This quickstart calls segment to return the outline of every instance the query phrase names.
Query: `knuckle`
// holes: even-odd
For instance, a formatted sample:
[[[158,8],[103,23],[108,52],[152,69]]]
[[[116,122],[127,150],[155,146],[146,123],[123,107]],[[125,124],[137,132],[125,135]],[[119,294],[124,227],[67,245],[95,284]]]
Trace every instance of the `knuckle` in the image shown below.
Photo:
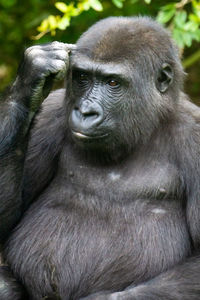
[[[28,54],[32,51],[33,47],[34,46],[27,48],[24,53],[26,55],[30,55]]]
[[[64,44],[64,43],[56,41],[55,41],[51,43],[53,49],[62,49]]]
[[[69,44],[61,42],[55,41],[50,45],[52,45],[52,49],[57,50],[63,50],[67,52],[68,52],[73,49],[75,49],[76,46],[73,44]]]
[[[59,60],[55,60],[54,63],[54,65],[53,66],[56,71],[58,71],[62,70],[66,68],[66,65],[64,61]]]
[[[62,42],[54,41],[52,43],[53,46],[58,46],[62,44]]]
[[[34,62],[33,60],[35,66],[37,67],[41,67],[45,65],[46,63],[46,61],[44,57],[43,57],[38,56],[34,58]]]
[[[41,48],[37,46],[33,46],[29,48],[27,49],[26,49],[25,53],[25,57],[30,60],[33,60],[35,57],[40,56],[43,54],[43,50],[41,50]]]
[[[55,53],[56,58],[61,60],[65,60],[68,59],[68,52],[67,52],[64,50],[57,50]]]
[[[75,45],[77,44],[69,44],[65,43],[65,48],[70,51],[73,50],[75,50],[77,46]]]
[[[25,50],[25,54],[28,55],[37,48],[39,47],[37,46],[32,46],[30,47]]]

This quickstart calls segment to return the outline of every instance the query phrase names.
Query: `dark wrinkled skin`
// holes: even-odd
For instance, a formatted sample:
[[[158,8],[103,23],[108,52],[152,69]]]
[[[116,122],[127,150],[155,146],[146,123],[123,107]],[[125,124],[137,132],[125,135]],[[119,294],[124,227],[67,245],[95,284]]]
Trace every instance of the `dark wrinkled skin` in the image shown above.
[[[200,109],[191,103],[183,92],[183,72],[176,48],[167,32],[153,21],[147,18],[108,18],[94,25],[81,37],[72,49],[69,64],[63,53],[55,54],[56,50],[51,47],[47,51],[41,46],[25,56],[18,75],[26,79],[27,89],[34,84],[34,95],[27,96],[27,101],[32,101],[28,110],[36,112],[44,97],[45,83],[53,71],[56,77],[58,69],[67,73],[66,88],[51,93],[44,101],[34,120],[29,136],[28,148],[25,152],[25,162],[20,199],[22,209],[26,211],[18,225],[7,241],[4,252],[6,260],[15,276],[24,286],[31,300],[47,299],[56,300],[135,300],[175,300],[197,300],[200,296],[199,222],[200,158],[200,128],[199,123]],[[16,92],[20,100],[26,89]],[[57,54],[63,63],[57,63]],[[18,299],[22,299],[19,286]],[[6,286],[11,290],[12,282]],[[28,64],[29,75],[25,70]],[[38,71],[38,65],[43,68]]]

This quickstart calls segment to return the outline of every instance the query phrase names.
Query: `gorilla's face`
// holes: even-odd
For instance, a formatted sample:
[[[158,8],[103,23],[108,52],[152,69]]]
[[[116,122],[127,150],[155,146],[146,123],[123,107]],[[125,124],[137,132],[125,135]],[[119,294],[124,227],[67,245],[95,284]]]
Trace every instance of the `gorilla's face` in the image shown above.
[[[123,140],[121,136],[123,129],[122,122],[129,118],[128,101],[128,91],[130,84],[130,79],[126,73],[123,65],[110,63],[105,64],[92,61],[88,58],[75,55],[72,59],[71,69],[72,75],[72,94],[71,96],[73,103],[72,109],[69,120],[71,130],[73,138],[81,145],[85,147],[95,147],[105,148],[114,143],[123,144]],[[126,112],[126,116],[121,117],[121,112],[125,110]]]

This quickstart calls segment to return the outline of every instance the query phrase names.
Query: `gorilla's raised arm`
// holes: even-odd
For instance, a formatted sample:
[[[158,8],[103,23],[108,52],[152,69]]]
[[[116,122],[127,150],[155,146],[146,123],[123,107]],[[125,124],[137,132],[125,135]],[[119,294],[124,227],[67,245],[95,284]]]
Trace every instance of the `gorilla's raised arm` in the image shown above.
[[[3,244],[9,234],[21,217],[23,208],[28,205],[22,203],[22,177],[27,146],[28,142],[29,130],[31,122],[38,110],[42,102],[51,90],[52,84],[54,79],[61,79],[65,74],[68,67],[68,53],[73,46],[63,43],[55,42],[51,44],[40,46],[34,46],[26,50],[18,71],[17,77],[6,98],[0,100],[0,243]],[[17,284],[7,268],[4,266],[0,268],[0,299],[18,299],[17,294],[20,300],[21,293],[18,289]]]
[[[41,103],[50,91],[52,83],[54,78],[62,78],[66,72],[68,65],[68,53],[73,46],[64,43],[54,42],[54,43],[41,46],[34,46],[29,48],[25,51],[24,58],[21,63],[19,68],[17,77],[11,89],[9,94],[5,100],[2,99],[0,103],[0,242],[2,242],[19,219],[21,212],[21,183],[24,158],[26,150],[28,135],[27,133],[32,119],[39,108]]]

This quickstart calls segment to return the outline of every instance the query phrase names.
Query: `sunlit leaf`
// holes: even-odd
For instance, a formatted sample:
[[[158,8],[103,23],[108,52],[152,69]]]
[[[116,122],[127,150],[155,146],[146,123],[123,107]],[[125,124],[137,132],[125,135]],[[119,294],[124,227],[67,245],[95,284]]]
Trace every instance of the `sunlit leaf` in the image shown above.
[[[86,0],[84,1],[80,3],[79,2],[77,7],[82,11],[86,11],[90,9],[90,1],[88,0]]]
[[[193,35],[193,39],[199,42],[200,42],[200,29],[199,29],[192,33]]]
[[[164,6],[161,7],[161,10],[164,11],[175,10],[176,9],[175,5],[177,5],[175,3],[171,3],[169,4],[168,4]]]
[[[80,14],[80,10],[74,7],[72,9],[71,7],[70,13],[69,11],[70,16],[74,17],[79,15]]]
[[[182,28],[184,27],[187,17],[187,15],[186,11],[182,10],[182,11],[177,12],[174,19],[174,23],[175,23],[177,27]]]
[[[121,8],[123,7],[123,0],[112,0],[113,3],[116,7]]]
[[[184,46],[183,36],[182,38],[182,32],[178,29],[176,27],[173,31],[173,37],[180,48],[184,48],[185,44]]]
[[[56,2],[55,5],[56,8],[62,12],[65,13],[67,12],[68,6],[63,2]]]
[[[90,5],[94,10],[98,11],[102,11],[103,9],[103,7],[100,1],[98,0],[90,0]]]
[[[50,30],[54,30],[57,26],[57,21],[55,16],[51,15],[48,17],[48,21],[50,29]]]
[[[175,9],[171,9],[173,10],[165,11],[161,11],[158,13],[157,20],[158,22],[164,24],[168,22],[174,15],[175,13]]]
[[[58,23],[58,26],[57,27],[61,30],[65,30],[70,24],[70,18],[69,17],[65,15],[65,17],[64,15]]]
[[[185,23],[184,27],[183,27],[185,31],[189,31],[194,32],[198,29],[198,24],[192,21],[189,21]]]
[[[146,2],[144,3],[150,4],[151,2],[151,0],[143,0]]]
[[[200,18],[197,17],[199,16],[192,14],[189,15],[189,20],[190,20],[198,24],[200,24]]]
[[[186,32],[185,31],[182,35],[184,43],[186,46],[190,47],[192,43],[192,35],[190,33]]]
[[[49,23],[47,19],[45,19],[45,21],[44,19],[39,27],[37,27],[37,30],[40,32],[46,31],[48,29]]]

